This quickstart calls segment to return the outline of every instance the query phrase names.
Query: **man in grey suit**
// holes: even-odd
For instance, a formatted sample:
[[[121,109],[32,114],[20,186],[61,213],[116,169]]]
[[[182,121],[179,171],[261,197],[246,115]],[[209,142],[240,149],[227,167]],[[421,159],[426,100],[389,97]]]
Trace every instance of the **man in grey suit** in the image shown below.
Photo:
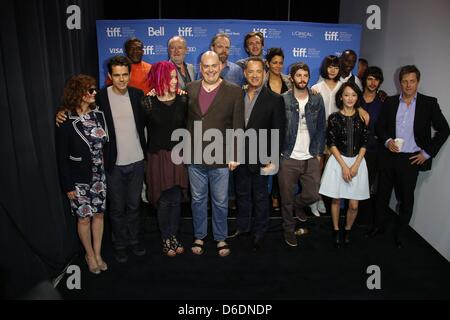
[[[185,90],[187,83],[195,80],[195,70],[193,65],[185,62],[185,58],[187,51],[187,44],[185,39],[181,36],[174,36],[168,40],[169,60],[176,65],[177,69],[178,82],[179,88]]]

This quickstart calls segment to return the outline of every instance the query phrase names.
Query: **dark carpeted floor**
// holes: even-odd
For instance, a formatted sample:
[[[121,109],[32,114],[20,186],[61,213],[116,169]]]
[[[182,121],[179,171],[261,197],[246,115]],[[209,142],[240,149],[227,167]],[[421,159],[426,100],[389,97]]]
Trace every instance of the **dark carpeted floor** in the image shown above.
[[[397,249],[394,244],[392,230],[388,229],[386,234],[372,239],[365,239],[363,235],[367,230],[367,226],[354,226],[352,247],[335,249],[331,241],[331,224],[329,215],[311,218],[301,226],[309,229],[311,233],[299,237],[299,247],[291,248],[284,242],[280,216],[276,214],[272,215],[270,228],[260,251],[252,252],[250,237],[228,241],[232,251],[230,256],[222,258],[217,255],[215,244],[210,234],[202,256],[193,255],[189,250],[192,239],[192,221],[189,217],[189,209],[185,208],[181,228],[181,238],[187,250],[184,254],[173,258],[163,256],[154,212],[144,205],[142,214],[143,228],[142,239],[147,249],[147,254],[141,258],[130,253],[128,263],[120,264],[113,259],[109,229],[106,225],[103,254],[109,265],[109,270],[99,275],[90,274],[81,253],[72,263],[81,266],[81,290],[69,290],[66,286],[67,274],[60,282],[57,288],[64,299],[136,299],[191,300],[233,300],[248,299],[252,300],[331,299],[450,299],[450,263],[445,259],[414,231],[409,229],[405,248]],[[374,265],[380,267],[380,290],[368,290],[367,281],[372,274],[367,272],[367,268]],[[229,231],[234,229],[235,219],[231,216],[229,220]]]

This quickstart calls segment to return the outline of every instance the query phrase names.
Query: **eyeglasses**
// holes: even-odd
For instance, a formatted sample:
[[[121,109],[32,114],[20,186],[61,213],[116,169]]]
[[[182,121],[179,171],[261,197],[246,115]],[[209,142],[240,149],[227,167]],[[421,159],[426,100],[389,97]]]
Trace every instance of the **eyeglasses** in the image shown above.
[[[97,88],[89,88],[87,91],[88,93],[92,95],[93,94],[95,93],[93,92],[97,93]]]

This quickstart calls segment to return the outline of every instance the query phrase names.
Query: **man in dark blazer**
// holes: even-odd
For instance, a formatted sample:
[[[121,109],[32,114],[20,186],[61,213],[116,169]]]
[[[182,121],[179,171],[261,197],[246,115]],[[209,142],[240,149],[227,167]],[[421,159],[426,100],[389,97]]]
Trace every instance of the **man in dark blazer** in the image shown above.
[[[141,107],[142,90],[128,86],[131,69],[131,62],[127,57],[117,56],[110,59],[108,63],[108,77],[112,80],[112,85],[100,91],[97,101],[100,109],[104,111],[110,134],[110,141],[105,153],[105,167],[107,175],[107,180],[109,207],[112,229],[112,237],[115,257],[118,262],[126,262],[128,258],[127,247],[136,255],[141,256],[147,252],[138,237],[141,226],[139,216],[140,197],[144,178],[144,152],[145,148],[144,123]]]
[[[213,236],[217,244],[218,254],[223,257],[229,255],[230,249],[225,241],[228,234],[228,192],[229,170],[234,170],[237,166],[236,158],[227,159],[226,129],[244,129],[244,110],[242,89],[234,84],[220,78],[220,63],[218,55],[212,51],[207,51],[202,55],[200,66],[202,79],[188,84],[186,89],[189,97],[187,128],[192,138],[192,155],[188,169],[192,200],[191,204],[192,208],[195,241],[192,247],[192,253],[199,255],[203,253],[204,238],[207,234],[207,209],[208,189],[210,190],[212,207]],[[215,140],[214,144],[218,147],[208,156],[211,150],[210,143],[204,135],[208,132],[220,134],[223,141]]]
[[[367,236],[372,237],[384,231],[384,217],[388,207],[393,188],[399,203],[399,213],[395,227],[395,243],[398,248],[402,248],[404,244],[403,234],[408,225],[413,212],[414,198],[414,192],[419,171],[426,171],[431,169],[432,161],[448,137],[450,131],[448,123],[441,111],[436,98],[423,95],[417,92],[420,79],[420,72],[415,65],[402,66],[399,76],[401,95],[395,95],[386,99],[380,111],[376,125],[376,132],[378,139],[385,147],[381,152],[381,169],[376,201],[377,205],[374,226]],[[431,133],[432,127],[436,131],[433,137]]]
[[[244,65],[244,74],[248,84],[245,89],[244,99],[245,107],[245,129],[250,137],[255,133],[256,141],[250,139],[246,141],[245,154],[246,162],[238,167],[234,172],[236,185],[237,205],[237,226],[235,232],[231,234],[229,238],[234,238],[252,231],[253,235],[253,250],[258,250],[261,246],[263,237],[269,224],[270,205],[268,187],[268,172],[272,166],[274,171],[278,171],[281,139],[284,135],[283,130],[285,121],[284,102],[282,96],[273,92],[264,85],[264,61],[258,57],[249,57]],[[259,129],[267,130],[266,142],[260,141]],[[271,136],[274,132],[278,134],[276,145],[271,145]],[[261,159],[261,155],[276,159],[271,163],[266,160]],[[264,143],[266,150],[260,151],[261,143]],[[254,217],[253,226],[251,222],[252,212]],[[250,161],[252,158],[258,161]]]

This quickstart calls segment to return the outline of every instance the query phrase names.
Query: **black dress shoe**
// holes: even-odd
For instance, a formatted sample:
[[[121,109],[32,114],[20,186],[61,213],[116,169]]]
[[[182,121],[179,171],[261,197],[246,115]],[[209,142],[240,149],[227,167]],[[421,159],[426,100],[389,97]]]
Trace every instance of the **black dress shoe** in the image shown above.
[[[404,247],[404,245],[401,239],[397,238],[395,238],[395,244],[398,249],[403,249]]]
[[[236,238],[246,235],[248,235],[248,232],[241,231],[237,229],[228,236],[229,239]]]
[[[144,256],[146,254],[146,250],[144,246],[140,243],[136,243],[136,244],[131,245],[131,251],[132,251],[134,255],[139,256]]]
[[[128,256],[127,252],[125,248],[121,248],[119,249],[115,249],[114,252],[114,256],[116,260],[120,263],[124,263],[128,261]]]
[[[378,235],[380,235],[384,233],[384,232],[385,231],[378,227],[374,227],[370,229],[365,235],[366,238],[372,238]]]
[[[252,250],[255,251],[259,251],[261,249],[262,243],[263,238],[261,237],[256,236],[253,241],[253,246]]]

